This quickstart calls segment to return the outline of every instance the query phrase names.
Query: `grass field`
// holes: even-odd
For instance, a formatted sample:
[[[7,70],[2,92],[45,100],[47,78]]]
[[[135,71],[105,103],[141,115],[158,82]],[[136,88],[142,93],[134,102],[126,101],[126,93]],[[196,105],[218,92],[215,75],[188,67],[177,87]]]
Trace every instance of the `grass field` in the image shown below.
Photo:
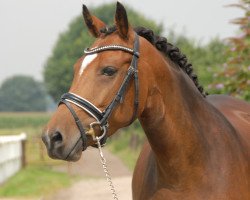
[[[0,189],[0,197],[25,197],[40,196],[38,197],[44,196],[44,194],[48,195],[53,192],[63,187],[69,186],[72,181],[68,174],[52,171],[49,166],[41,165],[37,165],[31,164],[11,178],[9,179],[7,183],[3,185]]]
[[[40,137],[43,128],[49,119],[51,115],[50,113],[0,113],[0,135],[8,135],[19,134],[23,132],[27,134],[26,151],[26,158],[27,166],[15,175],[9,180],[4,184],[0,186],[0,197],[28,197],[32,196],[39,197],[44,194],[48,194],[58,189],[65,187],[69,185],[75,181],[75,177],[72,177],[65,173],[55,172],[52,168],[53,166],[62,164],[64,162],[50,159],[47,155],[44,145],[43,145]]]
[[[51,114],[49,113],[24,112],[9,113],[3,112],[1,113],[0,111],[0,130],[8,129],[9,130],[21,128],[36,128],[38,129],[44,126],[48,121],[51,116]]]

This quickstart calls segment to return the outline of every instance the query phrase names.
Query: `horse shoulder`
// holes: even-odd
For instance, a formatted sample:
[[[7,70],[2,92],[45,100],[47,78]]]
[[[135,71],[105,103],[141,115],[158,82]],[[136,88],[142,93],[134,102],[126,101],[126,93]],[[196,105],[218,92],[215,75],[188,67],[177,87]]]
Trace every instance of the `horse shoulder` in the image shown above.
[[[248,153],[248,157],[250,158],[250,103],[245,102],[245,101],[228,96],[224,95],[211,95],[207,96],[207,101],[212,104],[215,108],[221,112],[224,116],[232,125],[235,129],[239,135],[241,139],[241,143],[243,144],[245,149]]]

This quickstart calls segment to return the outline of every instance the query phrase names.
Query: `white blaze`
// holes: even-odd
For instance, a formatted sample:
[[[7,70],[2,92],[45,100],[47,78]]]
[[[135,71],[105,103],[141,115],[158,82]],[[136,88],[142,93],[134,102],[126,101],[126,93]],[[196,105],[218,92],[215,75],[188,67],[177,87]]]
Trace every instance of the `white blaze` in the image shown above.
[[[97,56],[96,52],[95,54],[88,55],[84,58],[80,69],[79,74],[81,76],[85,68],[92,62],[93,62],[93,61]]]

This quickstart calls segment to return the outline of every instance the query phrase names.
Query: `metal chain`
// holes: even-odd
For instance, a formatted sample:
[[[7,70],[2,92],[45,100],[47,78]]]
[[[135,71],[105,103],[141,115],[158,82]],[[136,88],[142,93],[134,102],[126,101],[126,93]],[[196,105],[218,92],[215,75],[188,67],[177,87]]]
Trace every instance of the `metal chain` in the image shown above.
[[[98,147],[100,156],[100,158],[102,165],[104,173],[105,173],[106,179],[110,187],[113,197],[113,199],[118,200],[118,199],[113,183],[109,172],[107,168],[106,159],[104,157],[101,146],[100,142],[100,138],[98,137],[96,137]]]

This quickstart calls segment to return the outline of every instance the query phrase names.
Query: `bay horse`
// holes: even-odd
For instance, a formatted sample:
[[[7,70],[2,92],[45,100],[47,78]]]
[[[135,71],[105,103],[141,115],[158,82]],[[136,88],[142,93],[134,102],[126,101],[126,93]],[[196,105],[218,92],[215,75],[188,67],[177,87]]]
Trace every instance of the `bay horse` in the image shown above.
[[[42,138],[47,148],[49,157],[71,161],[77,161],[81,156],[82,150],[97,143],[104,144],[106,139],[122,127],[129,126],[137,117],[144,130],[147,140],[142,149],[134,171],[132,183],[132,195],[134,200],[145,200],[149,199],[158,200],[168,199],[193,200],[250,200],[250,104],[246,102],[224,95],[206,95],[199,84],[196,76],[186,58],[179,49],[168,43],[165,38],[154,35],[153,31],[142,27],[134,29],[129,25],[125,8],[119,1],[116,6],[115,25],[110,27],[106,26],[101,20],[91,14],[84,4],[83,9],[83,16],[89,31],[97,40],[74,65],[74,78],[69,92],[63,95],[57,110],[54,114],[44,130]]]

